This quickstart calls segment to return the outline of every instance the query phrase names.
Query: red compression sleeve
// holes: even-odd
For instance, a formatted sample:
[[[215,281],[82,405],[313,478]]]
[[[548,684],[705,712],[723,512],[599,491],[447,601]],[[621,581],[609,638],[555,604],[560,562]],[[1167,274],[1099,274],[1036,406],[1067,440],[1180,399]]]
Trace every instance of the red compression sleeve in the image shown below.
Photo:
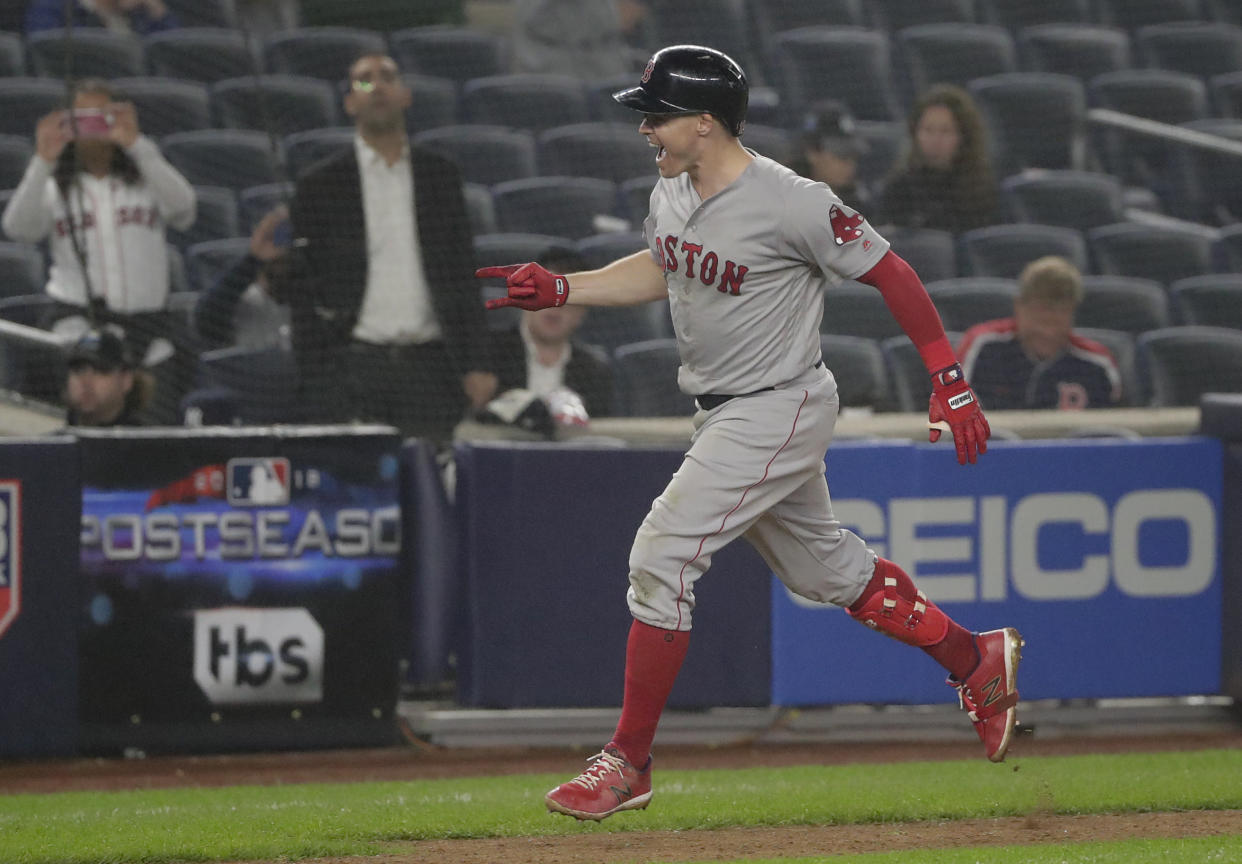
[[[918,350],[930,375],[958,362],[946,334],[940,317],[921,280],[905,260],[890,250],[877,264],[864,274],[857,277],[857,281],[876,287],[881,293],[891,313]]]

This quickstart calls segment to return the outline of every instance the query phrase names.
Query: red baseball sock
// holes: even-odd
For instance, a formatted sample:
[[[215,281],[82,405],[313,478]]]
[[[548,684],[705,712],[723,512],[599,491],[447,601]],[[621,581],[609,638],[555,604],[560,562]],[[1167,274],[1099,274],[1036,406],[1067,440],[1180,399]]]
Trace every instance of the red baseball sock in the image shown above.
[[[972,634],[947,616],[948,630],[944,640],[921,648],[959,681],[964,680],[977,666],[979,658]],[[896,580],[896,593],[903,599],[912,601],[918,592],[911,578],[897,565],[887,559],[877,558],[874,575],[856,602],[850,607],[851,611],[859,611],[871,595],[884,589],[884,577],[890,577]]]
[[[633,765],[640,769],[646,764],[659,720],[688,648],[689,632],[660,629],[634,619],[629,633],[627,647],[624,698],[621,716],[611,743],[620,748]]]

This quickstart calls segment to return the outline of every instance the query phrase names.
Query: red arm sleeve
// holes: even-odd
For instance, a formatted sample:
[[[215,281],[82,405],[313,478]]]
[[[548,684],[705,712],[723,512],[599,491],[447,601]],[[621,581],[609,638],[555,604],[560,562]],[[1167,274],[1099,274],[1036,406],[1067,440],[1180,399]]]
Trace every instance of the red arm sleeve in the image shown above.
[[[946,334],[940,317],[921,280],[905,260],[890,250],[869,271],[858,277],[857,281],[876,287],[882,295],[891,313],[918,350],[930,375],[958,362]]]

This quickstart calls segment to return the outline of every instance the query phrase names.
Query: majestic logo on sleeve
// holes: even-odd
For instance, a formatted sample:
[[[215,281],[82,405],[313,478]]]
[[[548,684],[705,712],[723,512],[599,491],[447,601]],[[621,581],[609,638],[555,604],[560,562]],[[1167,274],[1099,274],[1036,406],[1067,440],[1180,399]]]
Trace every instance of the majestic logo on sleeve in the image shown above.
[[[833,204],[830,208],[829,214],[830,222],[836,245],[841,246],[862,238],[864,233],[861,227],[865,221],[863,216],[855,211],[841,204]]]
[[[674,234],[657,239],[657,247],[666,273],[683,273],[686,279],[697,279],[705,286],[714,287],[721,293],[736,296],[740,295],[743,281],[749,269],[730,260],[721,261],[721,257],[714,251],[704,249],[703,245],[680,240]]]

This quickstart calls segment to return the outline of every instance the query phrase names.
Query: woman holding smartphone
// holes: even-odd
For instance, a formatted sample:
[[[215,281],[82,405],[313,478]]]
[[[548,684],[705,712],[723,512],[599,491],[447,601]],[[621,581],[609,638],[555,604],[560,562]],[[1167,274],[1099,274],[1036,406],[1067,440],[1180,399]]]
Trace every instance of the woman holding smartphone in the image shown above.
[[[49,241],[51,263],[46,292],[58,302],[45,326],[62,331],[83,329],[83,321],[113,321],[124,327],[140,360],[157,337],[179,341],[165,310],[170,287],[165,227],[188,228],[196,218],[196,194],[187,180],[164,159],[155,143],[141,134],[133,104],[116,100],[106,82],[90,79],[76,85],[72,111],[55,111],[42,118],[35,129],[36,151],[1,220],[5,233],[14,240],[32,242]]]

